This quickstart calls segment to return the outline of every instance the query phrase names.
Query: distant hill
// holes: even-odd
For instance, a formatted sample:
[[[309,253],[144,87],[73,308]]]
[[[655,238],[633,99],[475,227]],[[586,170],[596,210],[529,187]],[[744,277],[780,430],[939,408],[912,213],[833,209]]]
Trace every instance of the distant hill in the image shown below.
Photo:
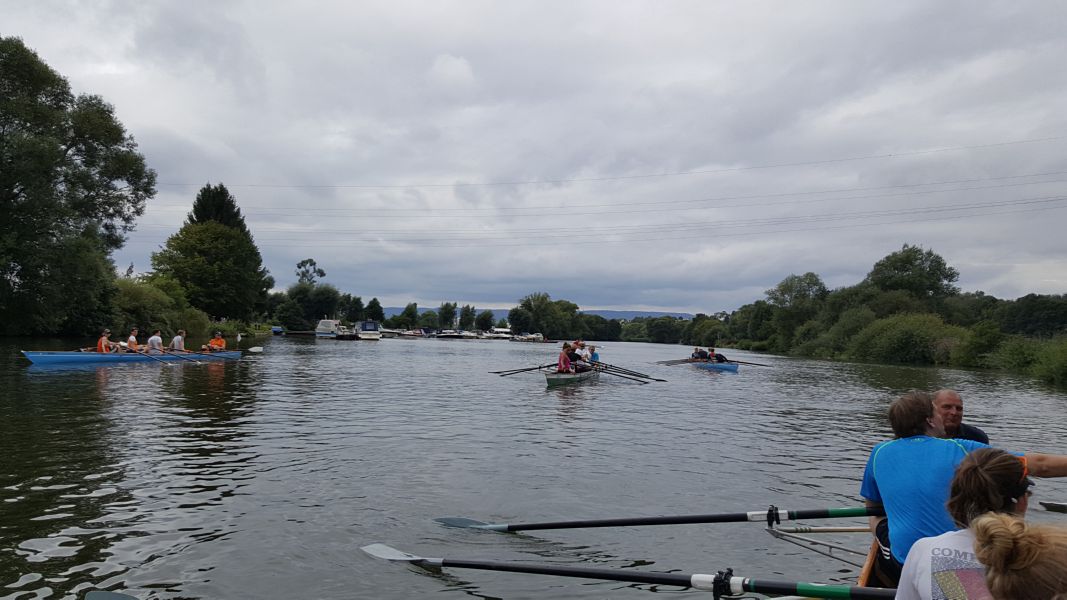
[[[692,319],[694,315],[689,313],[675,312],[643,311],[611,310],[583,310],[582,313],[601,316],[607,319],[631,320],[638,317],[655,317],[668,316],[686,319]],[[494,321],[507,318],[510,308],[487,308],[476,307],[477,312],[480,313],[485,310],[491,310],[494,314]],[[384,314],[388,318],[403,312],[404,307],[383,307]],[[431,310],[436,311],[438,307],[419,307],[417,311],[421,314]]]

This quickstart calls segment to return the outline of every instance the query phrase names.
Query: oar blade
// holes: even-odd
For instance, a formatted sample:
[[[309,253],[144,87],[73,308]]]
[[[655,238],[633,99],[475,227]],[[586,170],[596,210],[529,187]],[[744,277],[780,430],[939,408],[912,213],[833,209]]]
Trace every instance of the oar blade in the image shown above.
[[[447,527],[460,528],[472,528],[487,525],[487,523],[476,520],[463,517],[440,517],[433,520]]]
[[[442,517],[433,519],[445,527],[482,529],[496,531],[508,531],[508,525],[500,523],[496,524],[483,522],[476,520],[463,517]]]
[[[405,552],[399,550],[387,545],[379,543],[375,543],[360,547],[362,551],[376,558],[392,561],[415,562],[419,562],[424,560],[424,558]]]
[[[262,353],[263,351],[263,347],[259,346],[255,346],[247,349],[246,351],[252,353]]]

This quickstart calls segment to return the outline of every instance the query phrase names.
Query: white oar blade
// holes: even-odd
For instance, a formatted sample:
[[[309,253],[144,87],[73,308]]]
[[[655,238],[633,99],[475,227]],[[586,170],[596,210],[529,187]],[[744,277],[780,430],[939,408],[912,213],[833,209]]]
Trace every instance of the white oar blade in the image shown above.
[[[376,558],[393,561],[418,562],[425,560],[424,558],[401,551],[384,544],[379,543],[375,543],[361,547],[361,550]]]
[[[258,346],[247,348],[247,352],[254,353],[259,353],[263,352],[263,347]]]
[[[484,522],[462,517],[444,517],[433,519],[437,522],[447,527],[462,528],[483,528],[489,524]]]

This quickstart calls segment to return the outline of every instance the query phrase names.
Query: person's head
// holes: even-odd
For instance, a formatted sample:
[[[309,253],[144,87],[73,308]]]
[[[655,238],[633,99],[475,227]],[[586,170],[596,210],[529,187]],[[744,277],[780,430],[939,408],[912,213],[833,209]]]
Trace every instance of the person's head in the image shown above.
[[[1029,489],[1032,484],[1024,458],[995,448],[982,448],[969,453],[957,467],[950,489],[950,497],[947,503],[948,510],[958,527],[966,527],[977,517],[989,512],[1024,514],[1028,505]]]
[[[935,409],[939,412],[944,423],[946,431],[953,432],[958,430],[962,421],[963,411],[963,404],[961,396],[955,391],[950,389],[942,389],[935,394],[934,401]]]
[[[221,331],[217,331],[214,333],[214,337],[219,338],[222,336]]]
[[[152,334],[153,336],[157,336],[161,335],[161,330],[157,329],[155,331],[154,329]]]
[[[709,354],[713,354],[715,353],[715,349],[711,347],[709,347],[708,350]]]
[[[571,344],[567,342],[564,342],[562,346],[562,349],[565,351],[571,349]]]
[[[185,336],[186,335],[186,331],[182,329],[177,330],[177,334],[181,336]]]
[[[1000,600],[1026,598],[1061,599],[1067,597],[1067,528],[1060,526],[1028,524],[1019,518],[1007,515],[993,513],[978,517],[970,526],[975,535],[975,555],[986,568],[985,579],[987,587],[994,598]]]
[[[927,435],[940,436],[944,434],[944,427],[939,414],[934,410],[933,399],[932,395],[926,392],[914,391],[902,396],[891,404],[889,410],[889,421],[895,436],[899,438],[921,435]]]
[[[133,327],[132,329],[131,327],[131,334],[137,334],[139,330],[138,329],[137,327]]]
[[[103,329],[101,335],[105,337],[110,336],[111,333],[110,329],[105,329],[107,328]]]

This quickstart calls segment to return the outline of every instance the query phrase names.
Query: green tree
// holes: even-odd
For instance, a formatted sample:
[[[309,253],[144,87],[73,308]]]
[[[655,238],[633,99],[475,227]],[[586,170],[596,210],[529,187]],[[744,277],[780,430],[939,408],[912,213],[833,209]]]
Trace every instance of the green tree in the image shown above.
[[[504,319],[500,319],[500,320],[496,322],[495,326],[498,328],[509,328],[510,326],[507,319],[506,318]]]
[[[352,297],[346,294],[342,297],[342,304],[341,309],[344,319],[354,323],[365,320],[365,309],[361,297],[357,296]],[[344,301],[345,296],[348,296],[348,302]]]
[[[905,290],[920,299],[931,299],[942,298],[959,293],[959,289],[953,285],[958,280],[959,274],[957,270],[948,265],[942,257],[930,250],[924,250],[919,246],[904,244],[901,250],[890,254],[877,262],[867,276],[865,280],[881,290]]]
[[[277,309],[275,313],[276,320],[287,329],[291,331],[304,331],[312,329],[313,325],[304,316],[304,308],[298,303],[290,298],[281,304]]]
[[[385,320],[384,311],[378,299],[374,296],[368,303],[365,310],[366,319],[381,322]]]
[[[428,329],[438,329],[439,325],[438,314],[434,311],[430,310],[420,314],[418,321],[418,327]]]
[[[196,224],[211,221],[240,230],[247,234],[251,235],[234,197],[222,183],[214,186],[209,183],[198,191],[192,210],[188,215],[187,223]]]
[[[162,250],[152,255],[151,261],[156,274],[176,280],[186,291],[190,304],[216,318],[225,317],[233,319],[249,320],[266,306],[267,293],[273,285],[273,280],[262,266],[260,253],[247,234],[239,230],[211,221],[184,225],[179,232],[170,237]]]
[[[455,326],[457,303],[443,302],[440,306],[438,312],[438,318],[441,329],[451,329]]]
[[[533,333],[532,329],[534,324],[533,315],[525,309],[518,306],[511,309],[508,314],[508,319],[512,332],[517,334],[528,333]]]
[[[316,284],[311,287],[304,313],[310,317],[308,320],[315,323],[320,319],[330,319],[338,317],[338,308],[340,301],[340,293],[334,286],[327,284]]]
[[[494,326],[494,313],[489,310],[485,310],[478,314],[475,320],[475,326],[478,330],[485,331],[491,330]]]
[[[394,322],[398,328],[407,329],[411,329],[418,323],[419,317],[417,303],[413,302],[406,305],[404,309],[394,320]]]
[[[310,258],[306,258],[298,263],[296,273],[298,277],[298,283],[315,284],[315,279],[325,277],[326,272],[317,266],[316,261]]]
[[[792,274],[783,279],[776,287],[766,291],[766,295],[769,301],[776,309],[772,318],[775,326],[777,339],[775,345],[778,350],[788,350],[795,344],[794,338],[797,328],[814,317],[819,312],[822,303],[828,294],[828,290],[816,273],[809,272],[801,275]]]
[[[466,331],[474,328],[476,317],[476,310],[474,306],[469,305],[465,305],[460,309],[459,324],[459,328]]]
[[[0,314],[0,334],[53,333],[88,334],[109,321],[115,276],[109,253],[121,247],[134,220],[144,212],[145,201],[155,195],[155,173],[147,167],[135,143],[115,117],[113,108],[98,96],[73,94],[66,80],[46,64],[18,38],[0,37]]]

